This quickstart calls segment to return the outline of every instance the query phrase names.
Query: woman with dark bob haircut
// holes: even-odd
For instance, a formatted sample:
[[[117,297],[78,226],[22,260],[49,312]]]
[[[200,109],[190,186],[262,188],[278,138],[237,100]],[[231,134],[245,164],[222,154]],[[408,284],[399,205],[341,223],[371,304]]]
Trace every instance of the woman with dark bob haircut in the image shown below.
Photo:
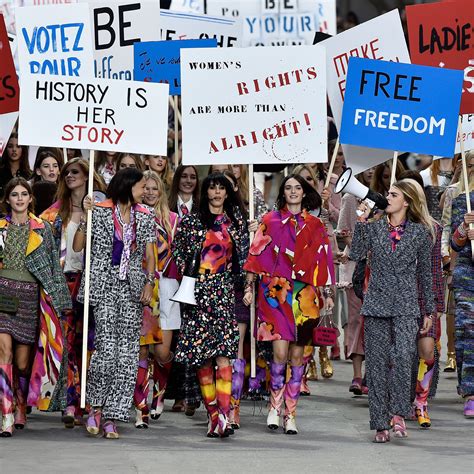
[[[321,198],[315,189],[300,175],[292,174],[283,179],[276,202],[277,210],[264,215],[251,246],[248,259],[243,269],[248,270],[243,303],[251,304],[255,275],[261,276],[258,294],[257,335],[258,341],[272,341],[273,355],[270,371],[270,408],[267,419],[268,428],[275,430],[279,428],[282,404],[285,400],[284,428],[285,434],[297,434],[295,417],[304,369],[303,360],[304,345],[313,345],[312,335],[322,308],[331,309],[333,305],[334,270],[330,243],[324,225],[320,219],[308,212],[321,206]],[[289,381],[285,384],[288,360],[291,374]]]
[[[141,204],[146,182],[142,172],[135,168],[129,168],[117,172],[111,180],[108,190],[109,199],[94,206],[93,213],[90,284],[90,305],[94,308],[95,330],[95,351],[92,356],[88,375],[87,400],[91,407],[86,428],[91,435],[99,435],[102,418],[104,435],[108,439],[119,438],[115,422],[117,420],[128,422],[138,367],[140,330],[142,319],[143,305],[150,304],[155,281],[153,244],[156,239],[153,214]],[[86,226],[84,222],[77,230],[73,250],[78,251],[84,244]],[[84,290],[82,281],[78,299],[83,302]],[[146,273],[142,269],[145,258]]]
[[[187,214],[182,218],[173,243],[173,254],[180,274],[196,278],[194,294],[197,304],[183,306],[181,330],[176,351],[176,360],[196,367],[203,399],[208,413],[208,437],[226,437],[233,432],[229,423],[232,371],[230,360],[237,357],[239,338],[239,333],[234,309],[235,303],[234,278],[243,275],[243,264],[247,255],[249,245],[248,234],[244,218],[235,214],[237,202],[232,185],[222,173],[212,173],[203,181],[199,208],[197,214]],[[217,363],[217,371],[213,370]]]

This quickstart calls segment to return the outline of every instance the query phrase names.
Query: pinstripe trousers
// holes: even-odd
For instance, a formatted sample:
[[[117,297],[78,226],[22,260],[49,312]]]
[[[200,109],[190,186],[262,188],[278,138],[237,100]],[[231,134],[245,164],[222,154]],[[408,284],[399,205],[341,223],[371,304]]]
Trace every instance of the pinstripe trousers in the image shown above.
[[[417,346],[417,333],[419,329],[418,318],[409,316],[388,318],[365,316],[364,321],[364,326],[366,377],[369,390],[368,396],[369,400],[370,428],[374,430],[388,430],[390,426],[390,420],[393,415],[408,416],[411,408],[411,369]]]

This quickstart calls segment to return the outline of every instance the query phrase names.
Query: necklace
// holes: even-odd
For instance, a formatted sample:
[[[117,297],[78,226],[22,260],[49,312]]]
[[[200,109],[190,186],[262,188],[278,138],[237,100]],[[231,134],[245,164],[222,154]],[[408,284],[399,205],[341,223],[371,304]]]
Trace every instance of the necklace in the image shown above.
[[[26,222],[17,222],[12,219],[10,219],[10,223],[15,226],[19,227],[27,225],[29,223],[28,219]]]

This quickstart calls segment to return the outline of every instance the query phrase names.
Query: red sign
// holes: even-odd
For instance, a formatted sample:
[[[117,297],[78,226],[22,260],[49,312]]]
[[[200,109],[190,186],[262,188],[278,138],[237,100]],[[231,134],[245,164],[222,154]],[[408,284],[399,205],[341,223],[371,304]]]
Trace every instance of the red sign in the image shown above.
[[[4,17],[0,13],[0,97],[0,114],[5,114],[18,111],[19,109],[19,89],[17,76],[12,56],[8,37],[4,21]]]
[[[456,0],[429,4],[406,6],[411,60],[413,64],[417,64],[454,69],[465,70],[461,108],[461,114],[474,113],[474,0]],[[440,84],[440,94],[444,85]]]

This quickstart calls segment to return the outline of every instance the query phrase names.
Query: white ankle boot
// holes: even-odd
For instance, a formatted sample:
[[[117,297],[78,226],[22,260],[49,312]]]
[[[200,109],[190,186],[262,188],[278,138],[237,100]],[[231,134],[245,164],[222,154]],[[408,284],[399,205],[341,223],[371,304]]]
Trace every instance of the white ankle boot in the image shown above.
[[[296,424],[296,419],[294,415],[286,415],[284,421],[284,430],[285,434],[292,435],[296,435],[298,432]]]
[[[271,407],[268,414],[267,419],[267,425],[269,429],[273,430],[277,430],[280,426],[280,416],[277,409],[272,407]]]

